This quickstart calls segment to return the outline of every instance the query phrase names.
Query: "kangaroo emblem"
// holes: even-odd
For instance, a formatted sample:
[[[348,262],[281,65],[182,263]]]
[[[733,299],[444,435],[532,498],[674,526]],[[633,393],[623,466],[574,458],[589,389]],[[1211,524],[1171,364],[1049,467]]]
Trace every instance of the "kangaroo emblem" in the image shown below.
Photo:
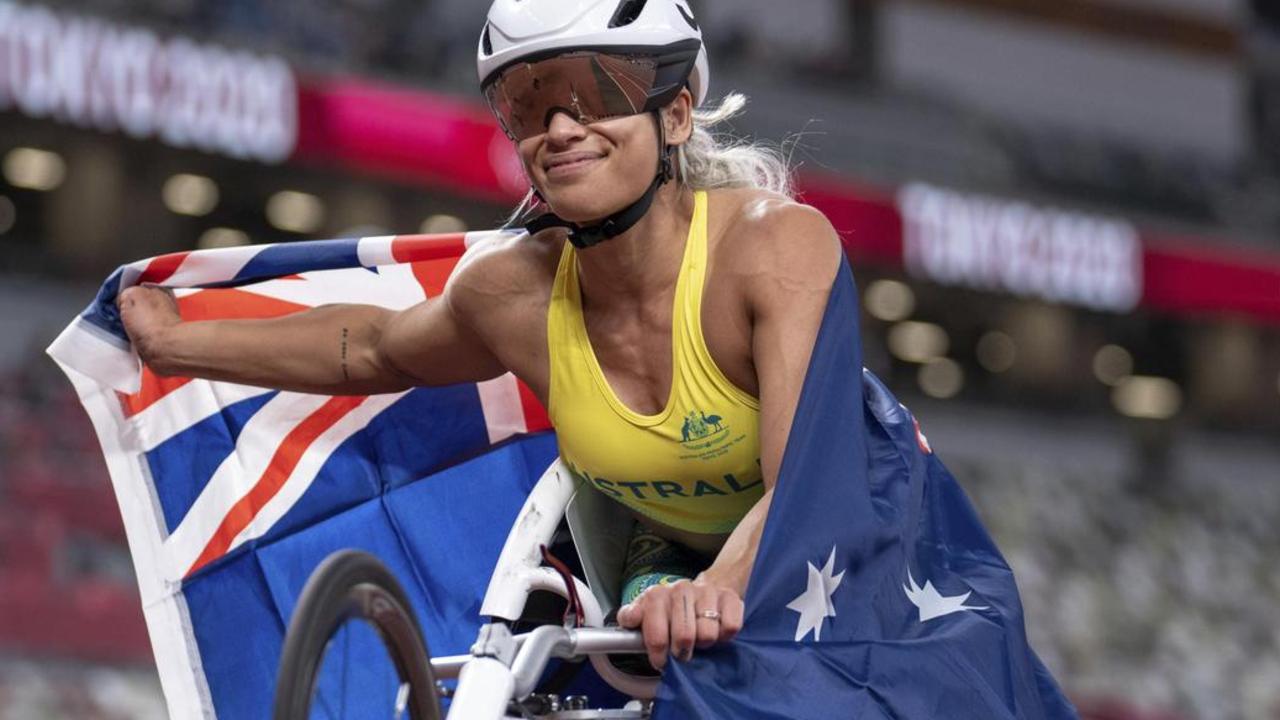
[[[713,414],[709,415],[699,410],[692,410],[685,416],[681,429],[682,442],[687,443],[697,441],[719,433],[725,430],[724,420],[721,416]]]

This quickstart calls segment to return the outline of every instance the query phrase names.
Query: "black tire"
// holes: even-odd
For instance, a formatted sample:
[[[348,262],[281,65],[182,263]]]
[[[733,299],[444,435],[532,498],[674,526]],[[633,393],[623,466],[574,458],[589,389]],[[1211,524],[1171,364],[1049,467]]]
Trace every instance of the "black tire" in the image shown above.
[[[426,643],[405,592],[389,570],[372,555],[354,550],[345,550],[329,555],[312,574],[303,590],[286,634],[277,681],[273,720],[308,720],[321,664],[331,637],[347,620],[362,619],[376,630],[395,665],[401,681],[409,684],[409,717],[415,720],[440,720],[442,715]]]

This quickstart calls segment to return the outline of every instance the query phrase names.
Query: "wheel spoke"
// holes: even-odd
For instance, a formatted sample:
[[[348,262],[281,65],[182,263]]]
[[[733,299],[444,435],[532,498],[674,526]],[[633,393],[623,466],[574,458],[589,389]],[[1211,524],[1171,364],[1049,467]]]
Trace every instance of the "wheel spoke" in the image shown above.
[[[411,688],[409,683],[406,682],[401,684],[397,692],[394,720],[402,720],[407,710],[410,696]]]

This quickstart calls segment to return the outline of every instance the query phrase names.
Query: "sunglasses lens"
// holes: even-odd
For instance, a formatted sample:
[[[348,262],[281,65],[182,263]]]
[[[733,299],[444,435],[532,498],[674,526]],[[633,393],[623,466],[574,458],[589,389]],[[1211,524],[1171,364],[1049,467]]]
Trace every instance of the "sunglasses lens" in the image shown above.
[[[531,63],[520,63],[506,69],[485,88],[486,100],[506,133],[518,142],[546,132],[552,117],[563,111],[576,121],[585,124],[644,112],[657,76],[658,63],[654,57],[616,55],[591,52],[578,52]]]

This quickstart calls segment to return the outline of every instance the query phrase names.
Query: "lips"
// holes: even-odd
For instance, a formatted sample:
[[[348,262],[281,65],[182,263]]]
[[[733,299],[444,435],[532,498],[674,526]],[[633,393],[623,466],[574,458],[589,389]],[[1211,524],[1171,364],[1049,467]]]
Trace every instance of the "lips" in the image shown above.
[[[602,153],[579,151],[577,152],[565,153],[553,156],[544,163],[544,167],[549,174],[557,174],[574,170],[588,165],[603,158]]]

